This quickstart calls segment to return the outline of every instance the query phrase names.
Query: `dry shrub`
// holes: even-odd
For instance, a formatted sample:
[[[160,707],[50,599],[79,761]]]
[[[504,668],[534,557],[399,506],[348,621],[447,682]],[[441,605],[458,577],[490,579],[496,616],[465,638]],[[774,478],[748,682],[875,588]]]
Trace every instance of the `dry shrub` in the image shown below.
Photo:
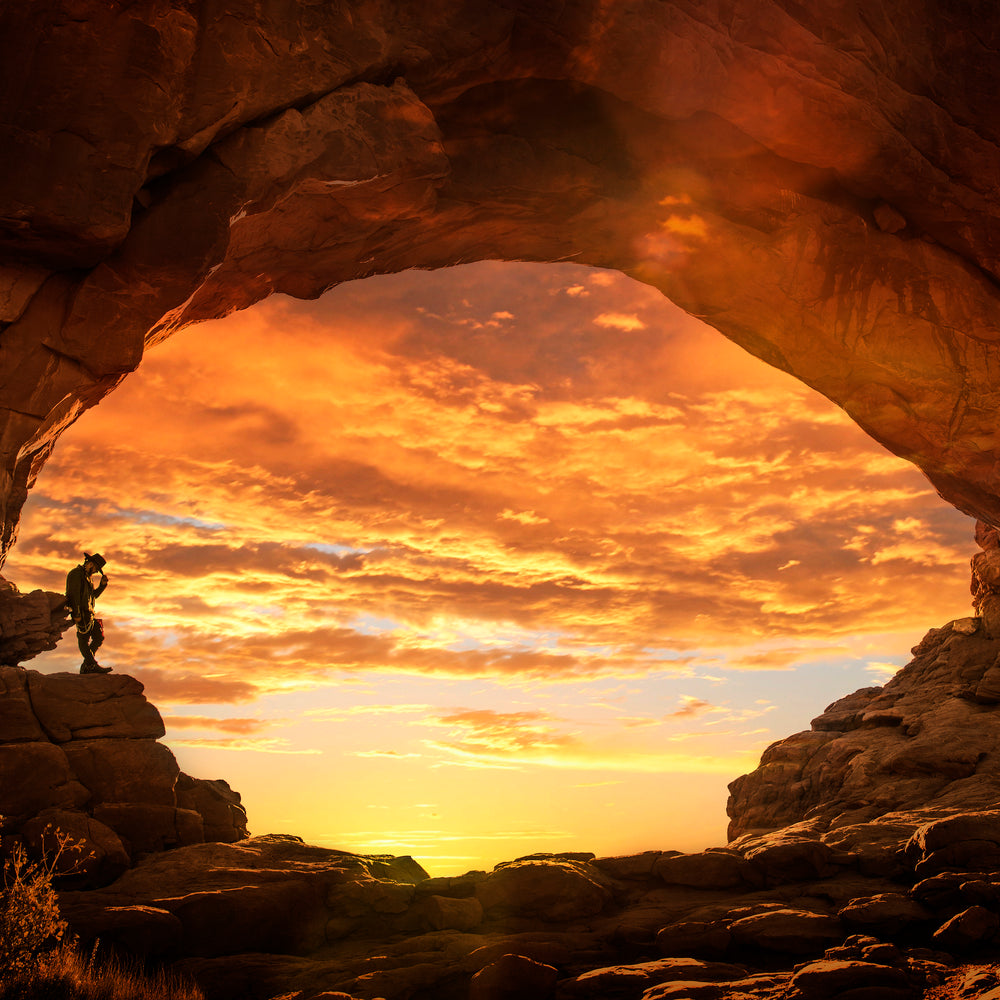
[[[0,974],[4,979],[25,974],[38,962],[40,956],[60,943],[68,927],[60,915],[57,896],[52,884],[52,874],[59,857],[30,862],[23,847],[19,844],[14,846],[4,863],[0,906]],[[69,846],[64,838],[60,844],[60,852]]]
[[[111,958],[98,960],[95,955],[83,956],[67,935],[68,926],[60,914],[52,876],[73,871],[72,852],[80,853],[80,847],[59,831],[46,830],[57,847],[40,860],[30,861],[22,845],[14,845],[4,862],[0,891],[0,1000],[205,1000],[197,987],[161,971],[147,975],[138,965]]]

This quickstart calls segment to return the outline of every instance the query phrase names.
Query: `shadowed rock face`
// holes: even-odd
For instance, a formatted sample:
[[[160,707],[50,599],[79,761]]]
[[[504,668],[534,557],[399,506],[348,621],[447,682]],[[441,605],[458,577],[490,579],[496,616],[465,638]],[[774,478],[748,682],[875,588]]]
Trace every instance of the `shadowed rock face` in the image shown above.
[[[828,395],[889,449],[919,464],[946,498],[967,512],[998,522],[996,388],[1000,254],[997,106],[999,18],[939,0],[871,6],[785,0],[597,0],[276,4],[252,0],[216,5],[146,0],[119,6],[99,0],[38,0],[0,10],[0,313],[3,554],[12,544],[25,494],[61,431],[137,366],[145,347],[189,323],[226,314],[278,291],[309,298],[342,281],[380,272],[490,258],[573,261],[622,270],[653,286],[754,353]]]
[[[93,884],[109,882],[140,857],[176,846],[210,841],[233,842],[247,835],[245,811],[238,795],[222,780],[196,779],[180,772],[172,752],[157,739],[166,732],[158,710],[145,699],[141,682],[122,674],[96,675],[46,674],[0,665],[0,829],[6,849],[12,839],[22,841],[32,853],[55,849],[55,830],[67,835],[76,846],[58,863]]]

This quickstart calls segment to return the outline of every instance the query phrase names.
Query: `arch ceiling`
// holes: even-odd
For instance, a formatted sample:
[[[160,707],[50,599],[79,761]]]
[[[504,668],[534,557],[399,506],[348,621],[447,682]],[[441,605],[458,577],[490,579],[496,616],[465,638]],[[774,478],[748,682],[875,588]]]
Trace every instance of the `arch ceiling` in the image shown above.
[[[619,270],[648,283],[733,340],[833,399],[886,448],[918,465],[946,499],[967,513],[999,522],[997,402],[1000,277],[998,48],[1000,19],[990,8],[928,0],[869,4],[827,0],[801,5],[793,0],[448,0],[339,2],[38,0],[0,10],[0,310],[3,555],[13,543],[21,504],[61,431],[137,366],[145,348],[188,324],[243,308],[276,291],[309,298],[344,280],[411,267],[434,268],[477,259],[566,260]]]

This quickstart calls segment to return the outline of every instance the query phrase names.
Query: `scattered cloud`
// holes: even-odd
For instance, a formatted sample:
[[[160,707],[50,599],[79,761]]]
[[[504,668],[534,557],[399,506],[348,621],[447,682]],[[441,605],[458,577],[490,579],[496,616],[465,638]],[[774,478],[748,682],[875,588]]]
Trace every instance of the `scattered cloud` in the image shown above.
[[[646,329],[646,324],[635,315],[609,312],[597,315],[593,321],[598,326],[620,330],[624,332],[629,332]]]
[[[876,675],[880,681],[886,681],[896,674],[900,669],[900,665],[887,662],[872,661],[866,665],[865,670]]]
[[[668,714],[666,718],[691,718],[703,715],[710,712],[717,712],[721,710],[706,700],[688,696],[681,696],[682,707]]]

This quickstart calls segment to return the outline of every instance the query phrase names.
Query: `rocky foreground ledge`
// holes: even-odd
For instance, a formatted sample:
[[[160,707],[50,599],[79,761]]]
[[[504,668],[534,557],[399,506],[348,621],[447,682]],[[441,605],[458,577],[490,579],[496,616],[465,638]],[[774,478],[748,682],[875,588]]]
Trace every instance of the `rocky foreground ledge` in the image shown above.
[[[538,855],[453,878],[431,878],[410,858],[363,856],[306,845],[298,838],[276,835],[204,843],[131,840],[123,824],[113,829],[129,855],[129,868],[104,885],[61,892],[63,911],[82,941],[128,952],[195,977],[209,1000],[698,1000],[833,1000],[1000,999],[1000,902],[1000,641],[986,638],[969,619],[932,631],[915,649],[914,660],[885,687],[865,689],[830,706],[809,731],[769,747],[758,770],[733,782],[730,808],[735,838],[728,846],[688,855],[668,850],[615,858],[588,854]],[[7,669],[0,704],[1,757],[8,762],[61,752],[67,765],[61,809],[105,823],[107,787],[127,788],[126,773],[151,753],[154,710],[131,677],[37,676]],[[177,773],[174,804],[148,803],[151,832],[165,809],[184,812],[184,777]],[[2,796],[18,784],[2,778]]]
[[[182,773],[170,749],[157,740],[166,732],[158,710],[144,698],[142,683],[126,675],[45,674],[12,666],[0,667],[0,831],[7,842],[18,838],[35,854],[51,844],[51,830],[57,829],[71,838],[78,848],[61,859],[81,884],[100,885],[109,882],[146,854],[205,841],[235,841],[247,836],[246,815],[235,792],[224,781],[196,779]]]

